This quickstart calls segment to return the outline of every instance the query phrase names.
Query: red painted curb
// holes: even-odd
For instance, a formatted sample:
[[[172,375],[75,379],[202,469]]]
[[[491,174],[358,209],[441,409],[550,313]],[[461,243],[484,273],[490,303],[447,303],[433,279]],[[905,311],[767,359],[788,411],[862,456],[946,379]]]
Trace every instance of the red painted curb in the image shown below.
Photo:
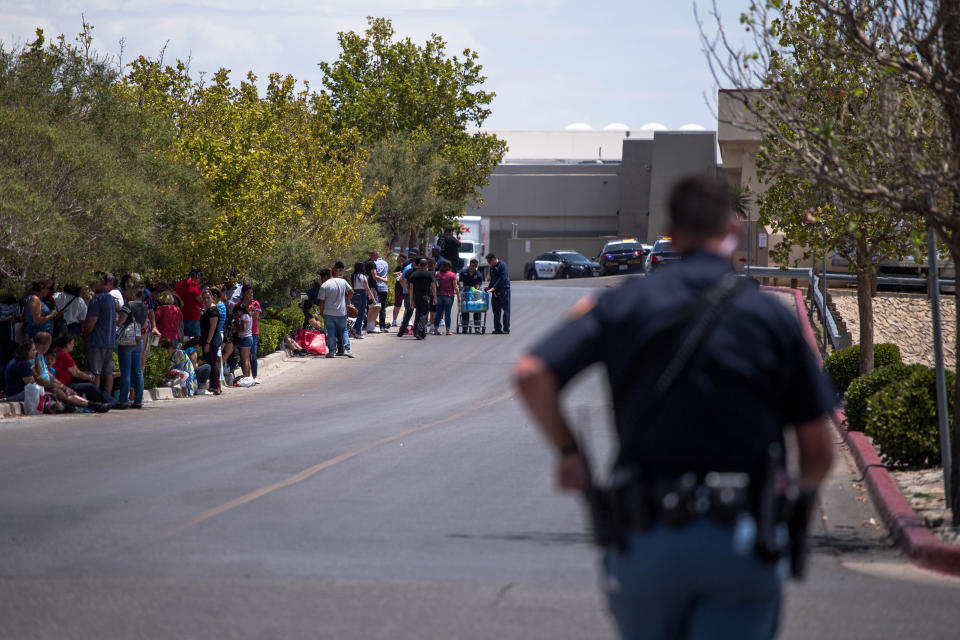
[[[960,546],[950,545],[939,540],[912,509],[867,437],[859,431],[846,431],[844,411],[840,410],[835,414],[834,427],[847,446],[867,487],[875,506],[898,545],[912,562],[921,567],[953,576],[960,576]],[[768,289],[795,293],[797,300],[797,315],[805,337],[820,359],[809,320],[802,311],[805,307],[801,291],[779,287],[763,287]]]

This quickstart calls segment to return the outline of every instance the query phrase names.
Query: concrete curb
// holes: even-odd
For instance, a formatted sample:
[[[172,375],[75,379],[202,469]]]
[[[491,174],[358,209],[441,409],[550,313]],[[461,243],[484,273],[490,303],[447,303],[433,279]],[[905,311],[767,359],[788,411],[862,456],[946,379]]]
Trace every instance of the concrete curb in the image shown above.
[[[149,397],[151,401],[168,400],[187,397],[181,389],[175,389],[168,387],[160,387],[144,390],[145,397]],[[260,369],[269,368],[278,368],[282,363],[294,358],[283,348],[259,360],[258,365]],[[0,419],[6,418],[17,417],[24,415],[21,402],[0,402]]]
[[[887,469],[869,439],[862,432],[846,430],[844,411],[838,410],[835,416],[834,426],[842,441],[846,444],[867,487],[874,504],[898,546],[913,563],[926,569],[953,576],[960,576],[960,547],[942,542],[924,523],[911,507]],[[809,320],[802,311],[804,305],[802,293],[798,290],[775,287],[763,287],[767,289],[795,293],[797,301],[797,315],[805,337],[821,361]]]
[[[898,545],[912,562],[922,567],[953,576],[960,576],[960,547],[942,542],[912,509],[867,437],[861,432],[847,430],[843,425],[845,418],[842,411],[837,411],[835,426],[844,439],[865,482],[875,505]]]

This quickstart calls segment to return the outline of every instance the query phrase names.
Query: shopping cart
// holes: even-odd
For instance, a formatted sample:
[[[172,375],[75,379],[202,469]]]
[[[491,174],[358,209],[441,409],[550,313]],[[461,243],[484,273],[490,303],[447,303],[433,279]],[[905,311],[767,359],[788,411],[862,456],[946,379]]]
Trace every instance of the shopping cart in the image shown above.
[[[485,333],[487,313],[489,306],[489,293],[475,288],[462,291],[460,296],[456,318],[456,333],[468,333],[481,334]]]

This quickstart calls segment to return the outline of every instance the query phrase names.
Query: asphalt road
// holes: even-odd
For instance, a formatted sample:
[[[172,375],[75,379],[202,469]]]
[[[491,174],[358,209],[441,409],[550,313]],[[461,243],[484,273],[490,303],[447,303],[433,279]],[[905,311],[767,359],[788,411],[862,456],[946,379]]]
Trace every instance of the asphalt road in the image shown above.
[[[519,283],[514,287],[512,335],[430,337],[423,343],[391,334],[374,336],[353,345],[357,358],[288,363],[258,386],[222,396],[152,404],[141,412],[112,412],[104,416],[40,417],[0,422],[0,638],[551,638],[608,638],[614,636],[598,590],[597,558],[588,541],[581,504],[552,490],[551,457],[521,411],[506,373],[518,354],[580,296],[612,279],[595,280]],[[910,568],[868,518],[875,516],[855,484],[848,462],[842,459],[823,498],[824,519],[817,527],[810,580],[787,591],[784,638],[955,638],[960,620],[960,583]],[[609,452],[607,399],[598,370],[576,381],[566,400],[598,458]]]

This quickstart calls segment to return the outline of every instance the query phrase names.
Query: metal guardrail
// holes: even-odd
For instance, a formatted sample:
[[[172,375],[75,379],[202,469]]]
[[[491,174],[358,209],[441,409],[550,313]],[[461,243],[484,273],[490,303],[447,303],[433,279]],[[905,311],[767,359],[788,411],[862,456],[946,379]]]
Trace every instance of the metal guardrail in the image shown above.
[[[821,278],[819,274],[808,268],[751,267],[749,277],[769,277],[806,279],[811,293],[810,297],[812,308],[808,310],[808,315],[812,315],[814,307],[819,314],[828,339],[835,350],[850,346],[851,340],[849,333],[840,331],[840,325],[834,317],[823,295]],[[856,276],[849,274],[832,274],[828,272],[825,281],[856,282]],[[925,284],[927,280],[920,278],[918,283],[910,284]],[[883,284],[898,284],[893,282],[887,283]],[[902,278],[892,278],[897,281]]]
[[[764,267],[750,266],[750,277],[805,278],[810,282],[812,269],[806,268],[794,268]],[[876,277],[878,284],[887,285],[912,286],[924,287],[928,286],[928,279],[923,276],[881,276]],[[826,272],[826,282],[835,282],[856,283],[856,275],[847,273],[836,273]],[[949,278],[940,278],[939,282],[942,287],[955,287],[955,279]]]

